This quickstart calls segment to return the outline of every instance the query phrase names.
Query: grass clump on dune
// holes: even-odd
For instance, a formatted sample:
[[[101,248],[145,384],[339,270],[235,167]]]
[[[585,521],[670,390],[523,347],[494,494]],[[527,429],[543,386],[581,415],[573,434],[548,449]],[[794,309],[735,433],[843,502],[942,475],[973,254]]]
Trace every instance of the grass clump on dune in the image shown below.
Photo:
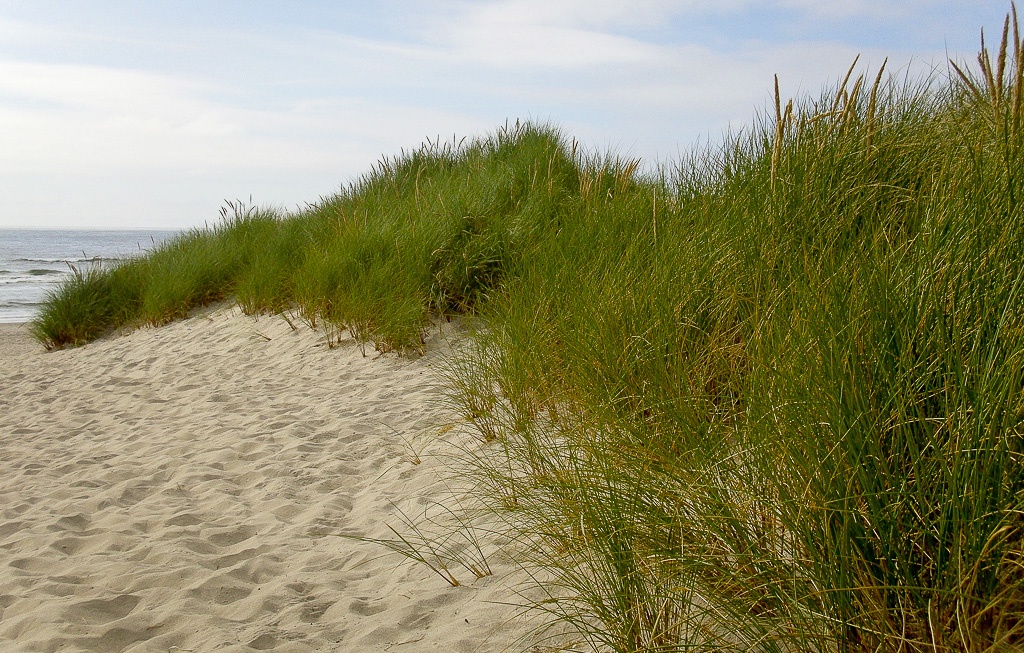
[[[416,348],[432,315],[471,312],[502,283],[510,259],[519,255],[538,229],[547,228],[577,178],[577,165],[553,128],[518,123],[498,131],[493,137],[466,143],[429,142],[415,151],[379,163],[373,170],[338,193],[294,215],[231,203],[222,211],[222,220],[212,229],[192,230],[160,246],[146,257],[76,274],[51,296],[33,326],[33,333],[49,348],[81,344],[115,328],[143,324],[158,324],[184,316],[197,307],[232,296],[248,313],[296,310],[310,325],[349,330],[361,341],[374,343],[381,351]]]
[[[882,74],[847,78],[823,97],[785,105],[777,98],[775,114],[717,148],[696,153],[663,179],[637,179],[625,162],[585,166],[561,227],[538,240],[520,269],[484,310],[490,328],[453,368],[451,382],[464,411],[505,452],[501,461],[482,460],[485,492],[500,499],[534,562],[556,577],[542,606],[601,651],[711,650],[994,651],[1024,648],[1024,217],[1017,199],[1022,173],[1024,63],[1015,32],[981,76],[903,85]]]
[[[902,84],[882,71],[867,77],[850,74],[821,98],[782,103],[749,129],[654,176],[639,175],[637,162],[584,156],[551,128],[517,124],[478,142],[428,145],[383,163],[338,194],[296,215],[241,209],[212,231],[190,233],[146,258],[74,276],[51,300],[33,329],[50,347],[81,343],[115,326],[170,320],[202,302],[233,295],[248,312],[295,310],[313,327],[342,328],[383,350],[416,348],[430,316],[475,312],[487,326],[450,365],[451,396],[499,453],[480,460],[480,488],[507,523],[524,561],[547,569],[546,600],[537,604],[599,650],[1002,651],[1024,648],[1024,222],[1019,200],[1024,173],[1024,55],[1015,21],[1008,20],[1003,46],[993,59],[983,50],[978,74],[956,67],[949,79]]]

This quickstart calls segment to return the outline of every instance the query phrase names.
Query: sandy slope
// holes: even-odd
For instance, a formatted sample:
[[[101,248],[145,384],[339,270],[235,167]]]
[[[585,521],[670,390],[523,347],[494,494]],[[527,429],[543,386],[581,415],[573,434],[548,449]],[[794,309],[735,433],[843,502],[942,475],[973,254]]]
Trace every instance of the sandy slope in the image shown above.
[[[503,650],[522,627],[509,607],[496,602],[512,600],[510,567],[496,553],[488,558],[496,574],[479,580],[461,568],[454,571],[464,586],[450,587],[427,568],[373,545],[333,535],[344,532],[385,538],[388,523],[402,530],[398,509],[415,516],[446,494],[437,472],[450,464],[453,445],[439,435],[458,420],[441,406],[431,369],[446,344],[438,337],[421,360],[363,357],[352,343],[328,351],[321,337],[304,327],[294,331],[279,317],[255,320],[225,307],[190,320],[100,341],[80,349],[46,353],[20,327],[0,324],[0,651],[482,651]],[[422,454],[422,464],[414,464],[409,443]]]

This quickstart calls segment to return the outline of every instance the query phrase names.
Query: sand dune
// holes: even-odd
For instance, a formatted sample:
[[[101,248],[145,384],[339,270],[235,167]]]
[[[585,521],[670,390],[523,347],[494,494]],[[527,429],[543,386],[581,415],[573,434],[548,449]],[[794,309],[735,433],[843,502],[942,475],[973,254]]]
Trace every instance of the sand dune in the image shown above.
[[[336,536],[341,533],[387,538],[389,524],[402,530],[401,511],[415,517],[447,494],[440,474],[450,462],[459,429],[441,403],[432,366],[446,346],[439,335],[419,360],[363,357],[355,344],[328,350],[310,329],[293,330],[279,317],[255,320],[223,307],[185,321],[103,340],[78,349],[46,353],[17,325],[0,327],[0,651],[489,651],[503,650],[524,627],[514,618],[511,566],[494,553],[487,559],[496,574],[478,579],[461,568],[453,570],[463,585],[452,588],[429,569],[376,545]]]

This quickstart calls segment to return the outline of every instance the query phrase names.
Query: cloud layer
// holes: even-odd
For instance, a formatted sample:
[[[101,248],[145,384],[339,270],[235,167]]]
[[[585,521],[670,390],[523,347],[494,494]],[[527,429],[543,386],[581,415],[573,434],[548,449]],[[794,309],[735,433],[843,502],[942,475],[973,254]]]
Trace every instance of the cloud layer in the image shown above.
[[[98,1],[49,7],[0,2],[0,226],[190,226],[214,217],[223,199],[252,196],[256,202],[291,207],[313,201],[367,170],[378,159],[431,138],[478,135],[516,118],[552,121],[592,148],[660,160],[671,159],[699,140],[717,139],[729,125],[742,126],[766,103],[777,72],[786,94],[815,93],[842,74],[858,52],[866,66],[876,67],[884,58],[923,71],[952,57],[971,57],[981,26],[995,33],[1008,6],[985,0],[965,9],[960,2],[855,0],[840,3],[803,0],[698,2],[694,1],[507,0],[492,2],[389,3],[387,8],[356,11],[318,3],[281,4],[157,2],[140,5]]]

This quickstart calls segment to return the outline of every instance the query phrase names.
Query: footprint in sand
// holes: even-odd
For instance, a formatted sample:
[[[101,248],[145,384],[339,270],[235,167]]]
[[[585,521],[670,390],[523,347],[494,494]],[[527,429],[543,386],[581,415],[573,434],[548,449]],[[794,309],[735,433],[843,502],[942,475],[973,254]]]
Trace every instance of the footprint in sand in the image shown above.
[[[178,514],[167,520],[166,524],[170,526],[176,526],[181,527],[194,526],[204,523],[201,518],[190,512],[184,512]]]
[[[46,468],[44,465],[36,463],[29,463],[21,467],[23,476],[32,476],[37,474]]]
[[[36,574],[48,571],[52,568],[53,564],[52,560],[39,557],[33,557],[29,558],[21,558],[13,560],[7,566],[22,571]]]
[[[6,523],[0,524],[0,540],[4,539],[13,534],[19,533],[25,526],[25,522],[19,521],[11,521]]]
[[[275,635],[268,633],[263,633],[246,644],[252,648],[258,650],[270,650],[276,647],[278,643],[278,639]]]
[[[49,546],[59,552],[66,555],[72,555],[80,550],[85,544],[82,537],[67,537],[65,538],[61,538],[51,542]]]
[[[103,624],[123,618],[132,612],[140,602],[140,597],[128,594],[129,595],[120,595],[110,599],[91,599],[74,604],[66,611],[66,618],[69,623]]]
[[[115,627],[108,630],[98,637],[84,638],[75,639],[75,645],[91,653],[108,653],[112,651],[122,651],[134,643],[147,640],[152,637],[152,632]]]
[[[382,612],[388,608],[388,603],[379,600],[371,602],[370,600],[363,598],[357,598],[349,605],[349,611],[362,616],[371,616]]]
[[[253,587],[247,583],[243,583],[233,578],[228,574],[220,574],[196,587],[192,592],[199,598],[221,605],[227,605],[248,597],[253,592]]]
[[[6,608],[15,603],[19,598],[13,595],[5,594],[0,596],[0,621],[2,621],[4,612]]]
[[[213,544],[219,547],[227,547],[232,546],[248,539],[257,534],[256,530],[250,527],[244,526],[234,527],[209,535],[207,539]]]

